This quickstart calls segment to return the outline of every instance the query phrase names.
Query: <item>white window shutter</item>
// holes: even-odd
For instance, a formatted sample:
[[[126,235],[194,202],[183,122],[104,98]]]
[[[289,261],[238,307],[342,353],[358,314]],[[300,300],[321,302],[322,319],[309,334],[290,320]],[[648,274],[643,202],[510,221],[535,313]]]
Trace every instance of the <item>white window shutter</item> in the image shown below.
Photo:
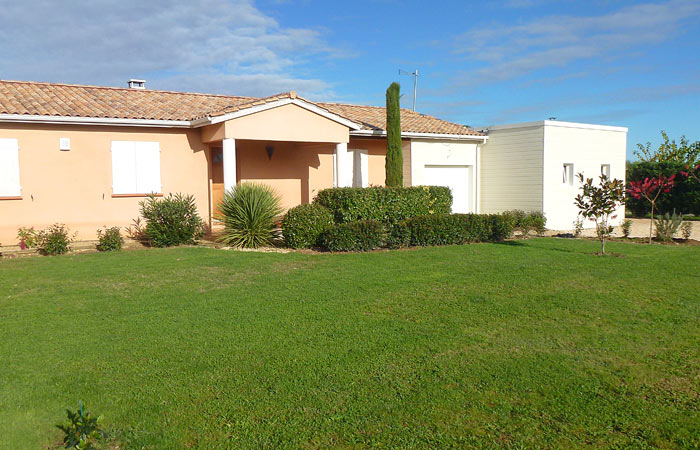
[[[112,145],[111,149],[112,155],[112,168],[113,194],[131,194],[138,193],[137,188],[135,147],[133,142],[125,141],[112,141]]]
[[[350,152],[353,156],[353,187],[368,187],[368,151],[361,149],[359,150],[353,150]]]
[[[136,192],[145,194],[154,193],[161,193],[162,189],[161,185],[160,162],[160,148],[158,142],[135,142],[136,156]]]
[[[17,139],[0,139],[0,196],[13,197],[21,196],[21,190],[19,174],[18,142]]]

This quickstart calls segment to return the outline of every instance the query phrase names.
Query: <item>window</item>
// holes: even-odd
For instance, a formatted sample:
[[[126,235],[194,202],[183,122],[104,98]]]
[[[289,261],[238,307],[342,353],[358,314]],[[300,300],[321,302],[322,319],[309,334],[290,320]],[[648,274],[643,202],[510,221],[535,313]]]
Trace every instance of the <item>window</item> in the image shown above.
[[[562,180],[563,184],[572,186],[573,185],[574,175],[574,165],[570,163],[564,163],[563,165]]]
[[[18,152],[19,148],[17,139],[6,139],[0,139],[0,197],[21,197],[21,190],[19,174],[19,167]]]
[[[353,182],[352,187],[369,187],[368,178],[368,150],[353,150]]]
[[[601,175],[602,175],[609,179],[610,177],[610,164],[602,164],[601,167]]]
[[[161,193],[160,169],[160,148],[158,142],[118,141],[113,141],[111,150],[112,154],[113,195]]]

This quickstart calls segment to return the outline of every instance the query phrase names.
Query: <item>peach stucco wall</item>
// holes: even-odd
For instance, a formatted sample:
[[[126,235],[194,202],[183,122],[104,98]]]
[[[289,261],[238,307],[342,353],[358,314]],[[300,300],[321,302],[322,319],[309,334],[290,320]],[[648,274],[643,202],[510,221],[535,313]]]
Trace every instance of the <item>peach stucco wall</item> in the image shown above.
[[[219,124],[202,127],[202,141],[207,142],[217,141],[225,138],[278,141],[311,142],[325,142],[346,143],[349,139],[349,129],[345,126],[320,115],[293,104],[289,104],[227,121]]]
[[[202,143],[202,130],[132,127],[19,124],[0,124],[0,138],[14,138],[18,140],[22,198],[18,200],[0,200],[0,243],[4,245],[17,244],[16,233],[19,227],[45,228],[55,222],[64,223],[73,231],[77,231],[79,240],[95,239],[97,228],[104,226],[129,226],[139,213],[138,204],[144,197],[116,198],[112,196],[111,142],[115,140],[132,141],[159,141],[161,150],[161,181],[163,194],[180,192],[194,195],[200,215],[208,222],[210,218],[210,178],[209,145]],[[241,138],[242,132],[236,135],[237,179],[241,181],[255,181],[269,184],[280,193],[284,209],[312,201],[321,189],[332,187],[334,178],[333,159],[335,143],[349,140],[348,149],[368,149],[369,181],[372,185],[384,185],[385,139],[377,138],[349,139],[347,128],[341,126],[344,133],[335,128],[338,124],[290,104],[290,117],[301,111],[305,115],[306,135],[291,134],[291,129],[285,130],[281,117],[267,123],[277,123],[278,127],[263,128],[261,121],[256,132],[247,135],[261,135],[265,129],[275,139],[253,140]],[[298,139],[309,136],[330,140],[326,142],[279,142],[283,138]],[[59,138],[71,138],[71,151],[59,151]],[[272,159],[268,159],[266,148],[270,144],[275,150]],[[308,114],[323,119],[318,124]],[[213,142],[210,147],[219,147],[221,142]]]
[[[20,175],[22,200],[0,200],[0,243],[7,245],[16,243],[16,230],[22,226],[42,228],[56,222],[64,223],[78,233],[78,239],[93,239],[97,229],[103,226],[128,226],[138,215],[138,202],[143,198],[112,198],[111,140],[141,141],[159,141],[161,149],[161,181],[163,193],[178,192],[192,194],[196,197],[198,210],[204,219],[209,217],[209,193],[207,147],[201,143],[199,130],[124,127],[14,124],[0,124],[0,138],[18,138]],[[59,138],[71,138],[71,151],[59,151]]]
[[[282,206],[286,209],[304,203],[309,203],[317,194],[319,190],[333,186],[333,156],[335,144],[319,143],[271,142],[242,140],[236,142],[238,181],[244,182],[248,181],[262,183],[269,185],[279,194],[282,200]],[[273,146],[274,152],[270,160],[266,151],[266,146]]]

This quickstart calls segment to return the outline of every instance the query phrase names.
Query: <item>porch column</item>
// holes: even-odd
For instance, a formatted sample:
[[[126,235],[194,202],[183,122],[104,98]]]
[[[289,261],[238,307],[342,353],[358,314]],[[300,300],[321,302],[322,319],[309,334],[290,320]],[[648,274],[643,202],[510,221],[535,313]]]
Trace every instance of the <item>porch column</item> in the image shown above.
[[[235,139],[231,138],[225,138],[222,140],[223,146],[223,167],[224,189],[227,192],[236,185],[237,181],[236,176],[236,152]]]
[[[352,186],[352,155],[347,152],[347,143],[337,143],[335,150],[335,168],[334,178],[336,187],[348,187]]]

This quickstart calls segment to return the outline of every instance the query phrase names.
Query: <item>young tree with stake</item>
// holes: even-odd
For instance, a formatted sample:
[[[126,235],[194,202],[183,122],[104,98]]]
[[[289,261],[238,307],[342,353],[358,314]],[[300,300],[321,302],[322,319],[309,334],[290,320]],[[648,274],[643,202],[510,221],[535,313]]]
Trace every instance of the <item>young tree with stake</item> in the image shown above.
[[[601,175],[599,185],[594,185],[592,178],[584,179],[582,172],[576,175],[582,184],[581,188],[582,192],[575,199],[575,205],[580,209],[579,214],[585,218],[595,221],[596,225],[596,230],[598,238],[601,242],[601,254],[605,255],[605,248],[606,242],[612,233],[613,228],[610,224],[610,220],[616,217],[615,213],[620,206],[624,203],[625,197],[625,191],[624,184],[621,180],[615,179],[611,180],[605,175]]]

